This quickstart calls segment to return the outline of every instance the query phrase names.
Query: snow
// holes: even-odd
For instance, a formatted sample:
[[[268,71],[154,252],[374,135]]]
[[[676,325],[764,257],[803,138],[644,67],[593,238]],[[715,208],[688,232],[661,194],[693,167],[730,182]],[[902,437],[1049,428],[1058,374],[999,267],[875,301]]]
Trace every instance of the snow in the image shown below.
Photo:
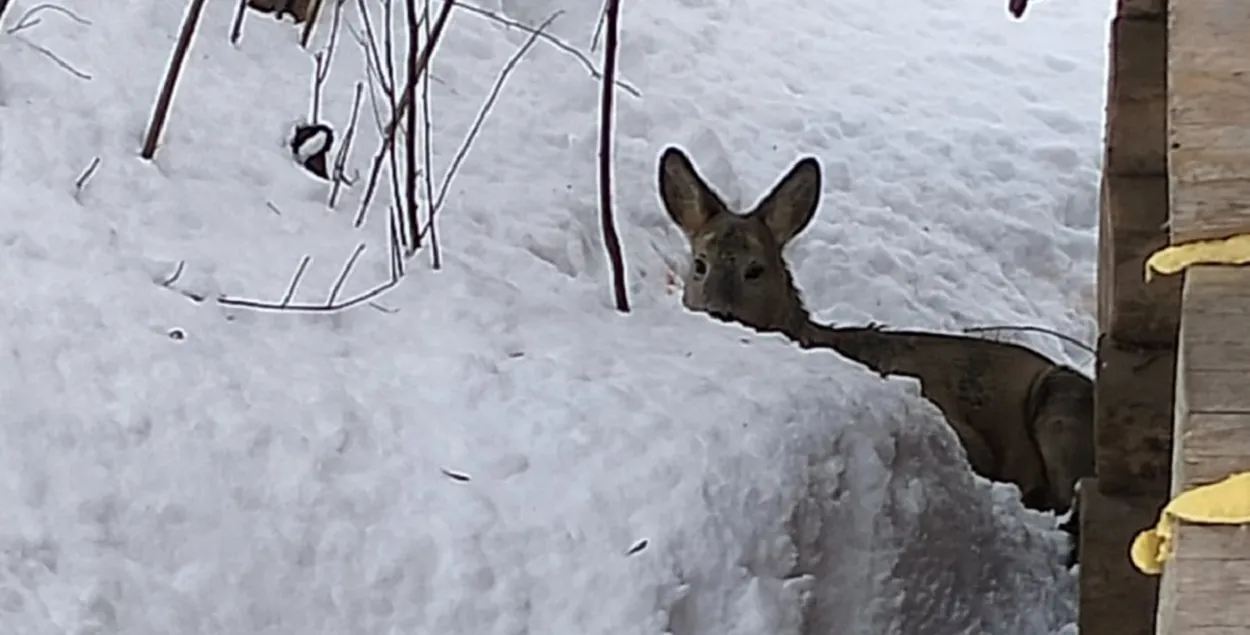
[[[541,40],[516,66],[454,178],[438,220],[445,266],[431,270],[426,247],[379,305],[335,313],[276,313],[192,302],[185,294],[278,301],[302,256],[312,257],[295,300],[322,303],[357,243],[367,246],[341,297],[360,293],[387,278],[385,199],[356,231],[350,225],[363,187],[346,188],[336,211],[324,207],[329,187],[291,160],[289,131],[307,116],[313,65],[293,26],[250,13],[238,49],[227,42],[234,3],[209,2],[154,163],[137,155],[185,8],[181,1],[61,2],[89,24],[49,9],[34,26],[0,36],[0,188],[5,379],[0,390],[0,633],[40,634],[500,634],[1075,633],[1076,582],[1055,517],[1022,509],[1017,489],[973,476],[954,436],[909,380],[883,380],[849,361],[684,311],[667,280],[684,266],[686,244],[658,205],[655,162],[664,145],[679,143],[733,203],[749,205],[802,153],[820,156],[827,180],[821,211],[788,254],[817,319],[951,330],[981,324],[1040,324],[1091,342],[1107,3],[1045,2],[1015,23],[995,1],[689,0],[624,4],[620,74],[641,96],[619,92],[615,189],[634,311],[613,313],[598,221],[596,180],[598,84],[572,55]],[[433,63],[434,177],[441,182],[501,68],[527,35],[457,9]],[[563,9],[550,33],[588,52],[600,2],[497,0],[481,6],[532,25]],[[324,111],[341,139],[364,58],[345,31],[325,89]],[[367,104],[348,169],[366,172],[378,139]],[[1015,338],[1088,371],[1088,356],[1040,334]],[[3,16],[6,30],[38,2],[16,0]],[[100,164],[80,189],[73,183],[96,156]]]

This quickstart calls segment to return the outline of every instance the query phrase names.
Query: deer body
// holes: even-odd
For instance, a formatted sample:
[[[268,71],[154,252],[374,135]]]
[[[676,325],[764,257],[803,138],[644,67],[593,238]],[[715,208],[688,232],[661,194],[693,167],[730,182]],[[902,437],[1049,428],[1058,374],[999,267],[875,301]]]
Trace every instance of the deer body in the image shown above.
[[[683,293],[683,304],[689,309],[765,331],[781,332],[804,348],[830,348],[884,375],[901,375],[919,379],[923,395],[940,409],[962,442],[973,470],[987,478],[1017,484],[1027,506],[1044,511],[1070,508],[1077,479],[1094,474],[1092,413],[1093,387],[1089,379],[1022,346],[965,336],[911,331],[886,331],[879,327],[835,328],[816,324],[810,318],[782,255],[783,248],[813,219],[821,191],[820,165],[811,156],[798,161],[748,214],[734,214],[696,172],[688,157],[673,146],[661,155],[658,186],[666,210],[685,235],[691,248],[691,262]]]

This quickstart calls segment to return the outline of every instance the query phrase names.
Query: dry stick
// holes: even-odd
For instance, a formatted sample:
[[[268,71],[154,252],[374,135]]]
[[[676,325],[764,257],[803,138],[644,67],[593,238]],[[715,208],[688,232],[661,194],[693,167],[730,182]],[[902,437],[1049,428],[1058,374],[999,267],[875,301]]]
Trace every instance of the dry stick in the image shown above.
[[[4,13],[10,5],[10,0],[0,0],[0,19],[2,21]]]
[[[440,186],[438,198],[431,208],[431,215],[427,220],[427,230],[433,225],[434,216],[441,207],[446,197],[451,182],[473,141],[479,133],[486,117],[500,93],[507,78],[525,54],[537,41],[541,33],[558,17],[563,14],[563,10],[558,10],[551,15],[534,31],[505,64],[492,86],[491,90],[470,128],[468,135],[457,150]]]
[[[101,157],[95,156],[86,168],[75,181],[74,186],[74,191],[73,198],[78,201],[87,183],[93,175],[101,162]]]
[[[537,36],[548,42],[560,50],[572,55],[587,71],[595,80],[603,80],[603,75],[586,55],[571,45],[547,33],[541,33]],[[509,27],[516,28],[529,33],[534,33],[535,29],[521,22],[507,18],[482,8],[458,1],[457,5],[462,9],[477,14],[490,20]],[[629,83],[619,79],[615,81],[617,87],[621,88],[634,97],[641,97],[640,91]]]
[[[301,34],[300,45],[303,48],[307,48],[313,29],[319,15],[322,6],[323,0],[312,0],[312,5],[303,29]]]
[[[382,121],[382,115],[378,103],[377,94],[379,87],[384,96],[388,93],[379,67],[380,60],[375,62],[374,57],[371,53],[376,53],[376,46],[368,20],[372,19],[367,15],[367,11],[362,2],[360,6],[362,13],[365,14],[366,29],[369,39],[367,40],[349,26],[348,29],[356,40],[359,46],[365,51],[366,67],[366,79],[369,89],[370,104],[379,138],[383,137],[385,133],[385,127]]]
[[[359,257],[363,254],[365,247],[365,243],[360,243],[356,248],[344,267],[332,288],[331,293],[327,301],[327,306],[333,305],[337,298],[351,271]]]
[[[602,6],[597,19],[595,29],[592,36],[590,51],[593,52],[597,49],[604,25],[606,17],[607,4],[607,0],[605,0],[604,5]]]
[[[342,311],[372,301],[398,285],[400,280],[396,279],[384,283],[345,301],[330,305],[318,304],[279,304],[268,302],[228,297],[222,297],[215,299],[220,305],[257,310],[283,312],[318,313],[330,313]]]
[[[7,32],[11,35],[32,27],[42,22],[42,18],[37,17],[40,12],[51,11],[65,16],[77,23],[84,26],[91,26],[91,22],[68,9],[52,3],[43,3],[28,9]],[[0,4],[0,17],[4,10],[7,6],[7,0],[0,0],[5,4]]]
[[[330,35],[326,48],[315,55],[315,68],[313,92],[313,102],[310,123],[317,123],[320,115],[320,108],[324,85],[328,76],[336,48],[342,12],[342,3],[336,6],[333,15]]]
[[[244,19],[248,0],[239,0],[233,20],[229,38],[230,44],[237,46],[241,38]]]
[[[383,136],[382,145],[374,159],[373,167],[366,188],[360,209],[354,222],[354,227],[359,228],[363,222],[365,213],[374,191],[380,166],[385,154],[391,150],[395,140],[395,130],[398,125],[402,111],[409,106],[413,96],[413,87],[410,85],[405,88],[404,94],[398,105],[398,111],[393,116]],[[456,5],[455,0],[445,0],[444,4],[435,23],[430,38],[425,44],[418,62],[421,72],[426,67],[436,45],[442,34],[452,8]]]
[[[394,60],[394,52],[393,5],[392,0],[382,0],[383,15],[382,20],[387,29],[383,40],[387,96],[392,121],[402,121],[403,116],[399,109],[396,91],[397,78]],[[387,155],[393,205],[390,212],[403,215],[403,190],[401,186],[398,154],[393,143]],[[411,246],[414,240],[406,222],[402,222],[402,215],[399,224],[402,241],[408,251],[415,250]],[[376,38],[373,43],[373,49],[377,51]],[[394,134],[403,134],[398,127]]]
[[[318,121],[321,96],[321,90],[326,76],[323,72],[323,68],[326,66],[325,61],[324,51],[320,51],[314,54],[314,67],[311,111],[309,121],[314,124]]]
[[[311,260],[311,256],[305,255],[302,258],[283,298],[280,306],[287,306],[293,297],[300,282]]]
[[[355,86],[355,91],[352,109],[347,130],[336,154],[333,165],[333,183],[329,197],[328,206],[332,209],[336,206],[339,193],[346,178],[344,174],[345,166],[356,131],[358,123],[358,117],[364,83],[358,81]]]
[[[426,80],[422,85],[423,156],[425,193],[426,204],[431,207],[431,220],[429,228],[431,251],[431,267],[436,270],[441,269],[441,249],[438,238],[437,225],[432,219],[433,201],[432,138],[433,134],[432,119],[430,106],[431,100],[431,86],[428,80],[433,73],[427,69]],[[422,19],[425,25],[425,36],[427,42],[430,38],[430,2],[425,0]]]
[[[390,242],[390,261],[391,273],[393,277],[403,276],[403,260],[399,243],[399,231],[397,217],[398,216],[393,205],[388,208],[388,219]]]
[[[965,333],[976,333],[998,331],[1021,331],[1036,332],[1050,335],[1069,343],[1091,354],[1096,354],[1093,348],[1075,338],[1044,327],[1003,325],[1003,326],[968,327],[963,329]]]
[[[224,296],[216,298],[217,304],[243,308],[281,312],[307,312],[318,313],[342,311],[364,303],[368,303],[399,284],[403,274],[397,275],[393,272],[389,280],[346,301],[336,303],[334,299],[353,267],[360,254],[364,249],[364,245],[359,245],[347,263],[336,284],[330,301],[324,304],[291,304],[291,299],[302,277],[310,257],[304,257],[281,303],[275,303]],[[397,240],[392,230],[390,238],[392,249],[392,262],[397,256]]]
[[[143,158],[151,160],[155,154],[157,142],[165,124],[177,80],[183,65],[206,0],[191,0],[176,47],[172,56],[147,134],[141,154]]]
[[[617,311],[629,312],[629,307],[623,257],[614,222],[612,207],[611,172],[612,163],[611,140],[614,89],[613,82],[615,76],[619,22],[619,0],[607,0],[606,17],[606,33],[604,71],[601,110],[599,165],[599,179],[601,219],[605,245],[611,262]]]
[[[405,220],[411,240],[410,255],[421,247],[420,224],[418,217],[417,192],[417,156],[416,152],[417,108],[410,106],[407,110],[407,135],[405,141]],[[420,30],[418,20],[415,0],[406,0],[406,13],[408,32],[407,63],[407,84],[414,87],[418,81],[418,46]],[[427,172],[430,167],[426,165]]]

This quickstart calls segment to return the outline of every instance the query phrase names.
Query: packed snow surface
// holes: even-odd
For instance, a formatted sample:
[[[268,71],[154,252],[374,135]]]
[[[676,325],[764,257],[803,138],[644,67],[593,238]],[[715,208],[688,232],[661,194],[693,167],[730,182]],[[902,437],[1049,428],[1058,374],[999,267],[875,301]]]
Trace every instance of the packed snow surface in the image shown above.
[[[1107,2],[1043,2],[1017,23],[996,0],[685,0],[623,3],[614,187],[633,311],[613,312],[596,194],[599,82],[571,50],[601,64],[591,45],[601,3],[581,0],[493,0],[477,6],[531,26],[562,10],[541,39],[515,65],[448,186],[437,224],[443,267],[433,271],[427,241],[399,285],[370,304],[340,312],[290,313],[221,306],[218,295],[278,303],[303,256],[312,257],[292,301],[322,304],[359,243],[367,246],[339,295],[347,299],[387,280],[387,176],[360,230],[352,225],[379,136],[368,97],[347,169],[360,178],[327,210],[329,187],[291,159],[291,127],[309,117],[314,53],[326,47],[332,10],[324,12],[308,50],[298,47],[299,28],[249,11],[239,46],[228,42],[235,2],[207,2],[154,162],[138,152],[187,5],[173,0],[60,0],[55,10],[16,0],[5,11],[0,39],[0,317],[5,325],[0,426],[0,634],[389,634],[540,635],[1031,634],[1074,630],[1076,586],[1055,516],[1022,509],[1016,488],[972,476],[957,440],[910,380],[884,380],[831,352],[801,352],[784,340],[684,311],[671,282],[685,268],[686,243],[658,205],[655,161],[664,146],[679,143],[732,204],[750,206],[799,155],[819,156],[826,182],[818,218],[787,253],[807,302],[820,320],[948,330],[995,324],[1040,324],[1091,341]],[[432,173],[436,196],[494,83],[528,34],[466,9],[455,9],[432,65]],[[341,144],[366,59],[351,32],[364,33],[356,2],[349,0],[320,108]],[[1016,336],[1053,358],[1089,370],[1085,354],[1050,337]]]

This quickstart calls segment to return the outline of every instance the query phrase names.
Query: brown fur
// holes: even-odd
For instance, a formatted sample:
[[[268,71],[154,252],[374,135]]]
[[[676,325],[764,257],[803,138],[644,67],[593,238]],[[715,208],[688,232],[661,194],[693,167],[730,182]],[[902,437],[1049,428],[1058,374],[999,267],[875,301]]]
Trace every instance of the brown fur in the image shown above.
[[[833,328],[812,322],[781,253],[788,242],[803,230],[815,214],[821,189],[820,165],[811,157],[798,161],[753,210],[744,215],[734,214],[696,172],[688,157],[673,146],[660,157],[659,188],[666,211],[685,234],[693,251],[682,302],[687,308],[762,330],[783,333],[805,348],[831,348],[883,375],[912,376],[920,381],[923,395],[940,409],[961,440],[973,470],[987,478],[1017,484],[1028,507],[1041,510],[1062,510],[1071,507],[1076,480],[1093,474],[1092,382],[1072,369],[1058,365],[1026,347],[965,336],[911,331],[886,331],[879,327]]]

